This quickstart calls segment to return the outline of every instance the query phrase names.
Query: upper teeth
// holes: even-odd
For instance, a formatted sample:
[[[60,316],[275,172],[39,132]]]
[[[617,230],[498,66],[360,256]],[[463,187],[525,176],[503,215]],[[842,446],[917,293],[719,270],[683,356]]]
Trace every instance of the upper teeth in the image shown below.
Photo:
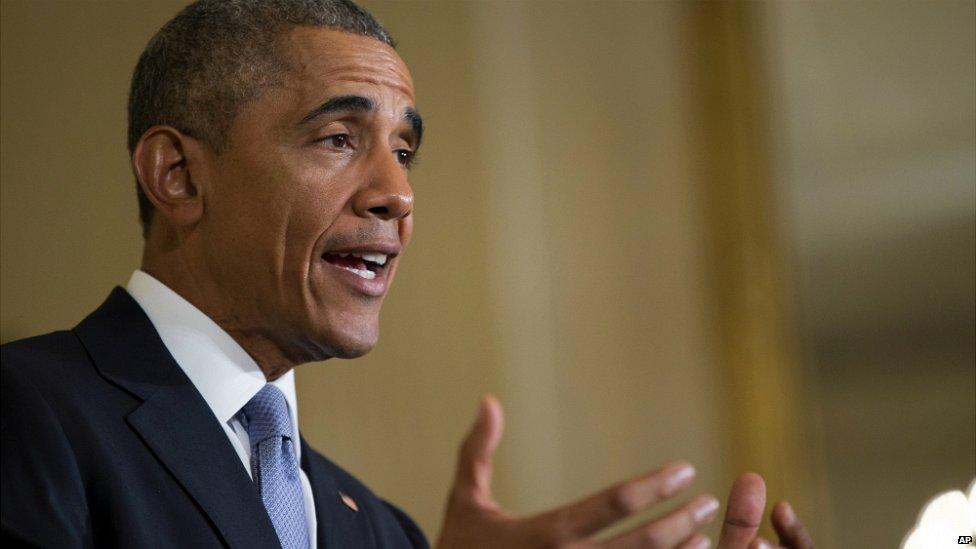
[[[350,256],[357,257],[384,266],[388,258],[387,254],[365,252],[367,253],[352,252],[350,253],[337,253],[341,257],[346,257]]]

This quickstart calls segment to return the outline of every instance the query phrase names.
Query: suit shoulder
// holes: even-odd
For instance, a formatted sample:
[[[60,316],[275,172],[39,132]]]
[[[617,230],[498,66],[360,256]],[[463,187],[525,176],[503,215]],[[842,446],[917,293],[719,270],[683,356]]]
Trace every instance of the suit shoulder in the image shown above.
[[[63,330],[13,341],[0,345],[0,355],[4,367],[15,368],[22,368],[31,364],[62,364],[83,361],[87,361],[87,354],[77,337],[72,331]]]
[[[59,331],[10,342],[0,346],[0,365],[5,380],[17,379],[19,383],[4,387],[3,391],[5,399],[13,391],[27,383],[35,389],[37,395],[41,395],[53,404],[59,405],[78,400],[92,386],[100,383],[100,378],[87,352],[75,334],[70,331]]]
[[[418,549],[425,549],[429,548],[429,544],[423,532],[413,519],[409,515],[392,503],[386,500],[380,499],[383,504],[397,520],[410,542],[412,547]]]
[[[1,481],[3,536],[5,541],[17,540],[26,545],[44,547],[82,547],[88,524],[88,511],[83,480],[78,465],[77,456],[61,421],[67,414],[58,414],[53,405],[54,383],[45,381],[44,363],[51,363],[51,358],[43,356],[52,350],[69,344],[62,332],[7,344],[2,347],[0,418],[2,426],[2,470]],[[64,386],[72,386],[72,379],[63,379]]]
[[[402,547],[402,536],[406,537],[411,547],[419,549],[425,549],[429,547],[428,541],[422,531],[409,515],[395,505],[377,495],[359,479],[311,447],[306,445],[309,454],[308,458],[314,467],[323,469],[334,478],[338,488],[353,498],[359,507],[365,507],[374,518],[375,533],[379,547]]]

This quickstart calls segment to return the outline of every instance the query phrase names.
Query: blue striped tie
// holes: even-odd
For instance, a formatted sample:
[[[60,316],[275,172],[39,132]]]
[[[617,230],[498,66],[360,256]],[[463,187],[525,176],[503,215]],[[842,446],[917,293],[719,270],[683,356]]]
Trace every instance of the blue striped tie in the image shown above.
[[[241,420],[249,435],[251,452],[251,469],[261,497],[273,524],[283,549],[309,549],[309,541],[299,469],[294,448],[292,425],[287,402],[281,390],[267,383],[242,409]]]

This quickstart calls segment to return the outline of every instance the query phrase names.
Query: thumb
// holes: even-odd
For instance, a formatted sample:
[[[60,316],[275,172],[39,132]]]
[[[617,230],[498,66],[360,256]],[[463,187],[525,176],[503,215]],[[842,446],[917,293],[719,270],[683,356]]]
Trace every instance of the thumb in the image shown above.
[[[764,480],[756,473],[744,473],[735,480],[731,489],[724,522],[721,532],[718,545],[718,549],[745,549],[756,536],[764,513],[766,497],[766,489]]]
[[[493,395],[486,394],[481,399],[476,420],[462,444],[459,453],[455,490],[486,503],[492,501],[491,494],[492,464],[494,453],[500,441],[503,430],[503,415],[501,405]]]

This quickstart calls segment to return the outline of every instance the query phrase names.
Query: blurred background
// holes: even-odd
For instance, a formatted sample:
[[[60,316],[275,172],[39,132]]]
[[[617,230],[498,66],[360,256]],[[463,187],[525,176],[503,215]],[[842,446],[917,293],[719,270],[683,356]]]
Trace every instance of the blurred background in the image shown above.
[[[766,476],[771,501],[789,496],[823,547],[896,546],[931,495],[967,486],[976,473],[976,251],[976,3],[966,0],[857,2],[363,1],[398,39],[400,53],[412,69],[429,134],[412,179],[417,200],[415,237],[384,310],[381,344],[362,360],[304,365],[297,372],[302,429],[309,442],[415,516],[430,537],[436,537],[457,449],[483,392],[498,394],[508,417],[494,479],[499,501],[517,512],[538,512],[680,456],[699,466],[695,488],[724,496],[737,472],[750,468]],[[2,1],[0,332],[3,342],[76,324],[139,265],[142,244],[125,141],[125,107],[130,74],[146,41],[185,1]]]

